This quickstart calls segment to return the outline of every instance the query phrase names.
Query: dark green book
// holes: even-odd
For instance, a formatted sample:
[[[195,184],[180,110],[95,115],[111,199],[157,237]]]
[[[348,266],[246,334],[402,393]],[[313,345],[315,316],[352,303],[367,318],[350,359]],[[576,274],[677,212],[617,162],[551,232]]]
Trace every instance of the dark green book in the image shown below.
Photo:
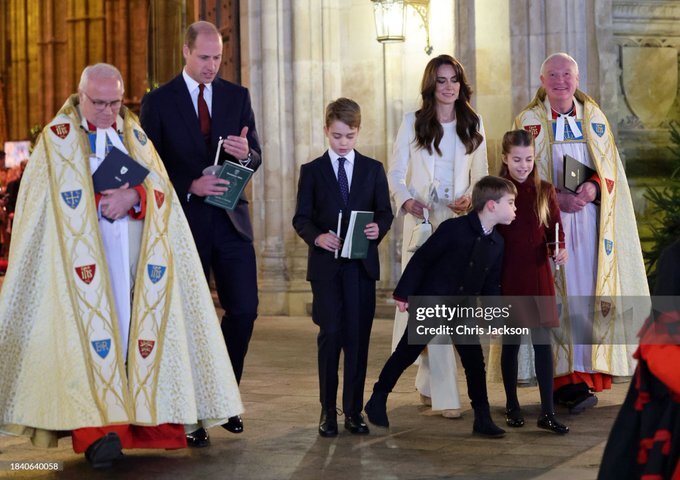
[[[363,259],[367,257],[369,244],[369,240],[364,232],[365,226],[373,221],[374,212],[366,211],[352,211],[342,250],[341,257],[352,259]]]
[[[205,197],[205,202],[218,207],[230,210],[234,210],[237,205],[243,191],[248,182],[252,176],[254,170],[236,163],[226,161],[219,172],[218,177],[229,181],[228,190],[221,195],[214,195]]]

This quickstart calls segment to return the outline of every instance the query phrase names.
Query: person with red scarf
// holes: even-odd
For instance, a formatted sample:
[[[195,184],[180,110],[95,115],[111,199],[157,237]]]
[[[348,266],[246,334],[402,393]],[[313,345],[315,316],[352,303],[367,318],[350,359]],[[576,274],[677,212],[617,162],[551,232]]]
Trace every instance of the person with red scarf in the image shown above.
[[[680,376],[680,239],[663,251],[657,262],[657,277],[654,292],[654,312],[640,333],[640,344],[635,356],[639,362],[629,391],[611,431],[604,453],[598,477],[599,480],[618,479],[642,479],[647,480],[680,479]]]

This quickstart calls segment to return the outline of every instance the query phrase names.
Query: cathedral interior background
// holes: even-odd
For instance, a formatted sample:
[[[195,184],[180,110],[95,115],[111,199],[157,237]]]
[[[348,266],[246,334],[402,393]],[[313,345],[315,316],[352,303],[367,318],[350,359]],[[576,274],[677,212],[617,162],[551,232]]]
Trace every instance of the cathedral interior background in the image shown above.
[[[671,138],[672,126],[680,122],[678,83],[680,39],[680,3],[674,0],[436,0],[407,2],[403,42],[378,43],[372,0],[0,0],[0,143],[26,139],[52,118],[69,94],[76,90],[80,72],[86,65],[102,61],[116,65],[125,77],[125,103],[137,113],[144,92],[173,78],[182,69],[182,35],[186,25],[200,18],[214,22],[222,32],[224,43],[222,77],[249,87],[263,148],[263,167],[253,180],[250,191],[261,291],[260,314],[304,315],[311,295],[305,276],[307,248],[291,228],[299,166],[326,150],[322,128],[325,104],[341,95],[355,99],[362,106],[363,118],[358,150],[386,163],[403,114],[418,107],[420,75],[431,56],[449,52],[461,61],[474,88],[473,105],[485,121],[490,172],[498,171],[501,135],[511,126],[514,116],[530,101],[539,85],[540,62],[551,52],[565,51],[579,61],[580,87],[599,103],[611,123],[629,178],[644,248],[654,243],[647,192],[651,188],[668,188],[676,159]],[[399,276],[400,222],[396,221],[381,248],[382,278],[379,287],[385,299]],[[433,51],[427,55],[428,38]]]

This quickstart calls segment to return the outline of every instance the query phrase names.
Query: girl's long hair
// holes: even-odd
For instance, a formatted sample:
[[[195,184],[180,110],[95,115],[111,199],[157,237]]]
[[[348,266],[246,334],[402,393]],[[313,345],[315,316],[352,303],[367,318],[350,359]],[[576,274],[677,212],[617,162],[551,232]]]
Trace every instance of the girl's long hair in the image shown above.
[[[456,127],[457,134],[465,146],[466,153],[470,154],[476,150],[483,141],[483,137],[479,131],[480,127],[480,119],[469,103],[472,94],[472,90],[466,78],[462,65],[455,59],[448,55],[441,55],[429,61],[425,69],[421,84],[421,91],[422,103],[421,108],[415,112],[415,141],[418,146],[427,150],[431,155],[433,146],[438,155],[442,155],[439,146],[443,136],[443,128],[437,117],[437,112],[435,94],[437,75],[437,69],[443,65],[451,65],[460,84],[459,95],[454,105],[454,109],[457,122]]]
[[[529,176],[531,178],[536,189],[536,202],[534,206],[535,212],[539,221],[539,227],[542,223],[543,227],[549,228],[550,213],[549,204],[550,188],[544,188],[537,170],[536,164],[534,159],[534,167]],[[525,130],[513,130],[505,133],[502,142],[502,152],[503,156],[509,155],[511,149],[516,146],[525,147],[530,146],[534,149],[534,138],[532,134]],[[506,177],[510,177],[509,171],[507,165],[503,161],[499,175]]]

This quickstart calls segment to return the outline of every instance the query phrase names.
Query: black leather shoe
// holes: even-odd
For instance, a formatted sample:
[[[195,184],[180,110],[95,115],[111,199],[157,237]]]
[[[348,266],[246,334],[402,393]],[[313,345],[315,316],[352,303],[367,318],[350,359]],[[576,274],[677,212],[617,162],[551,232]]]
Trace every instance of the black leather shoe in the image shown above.
[[[115,432],[110,432],[92,443],[87,449],[85,453],[86,458],[93,468],[98,469],[107,469],[112,467],[113,461],[121,457],[122,457],[122,445],[119,437]]]
[[[338,435],[337,417],[337,413],[335,409],[322,409],[319,425],[318,431],[320,436],[325,437],[333,437]]]
[[[208,433],[204,428],[200,428],[193,432],[186,434],[187,446],[194,448],[201,448],[206,447],[210,445],[210,441]]]
[[[506,423],[509,427],[518,428],[524,426],[525,420],[521,412],[520,407],[512,409],[506,409],[505,413]]]
[[[365,405],[364,409],[367,414],[367,417],[370,422],[376,426],[388,428],[389,426],[389,420],[386,411],[387,394],[374,391],[369,400]]]
[[[344,426],[346,430],[353,434],[369,434],[369,429],[363,418],[362,414],[347,414],[345,420]]]
[[[549,414],[543,414],[538,418],[537,425],[540,428],[551,431],[555,433],[563,435],[569,432],[569,427],[559,422],[556,418],[554,413]]]
[[[473,433],[490,438],[503,438],[506,432],[494,423],[488,409],[484,411],[475,411],[475,417],[473,425]]]
[[[229,418],[227,423],[220,425],[225,429],[232,433],[237,434],[244,432],[244,427],[243,422],[241,417],[237,415]]]

